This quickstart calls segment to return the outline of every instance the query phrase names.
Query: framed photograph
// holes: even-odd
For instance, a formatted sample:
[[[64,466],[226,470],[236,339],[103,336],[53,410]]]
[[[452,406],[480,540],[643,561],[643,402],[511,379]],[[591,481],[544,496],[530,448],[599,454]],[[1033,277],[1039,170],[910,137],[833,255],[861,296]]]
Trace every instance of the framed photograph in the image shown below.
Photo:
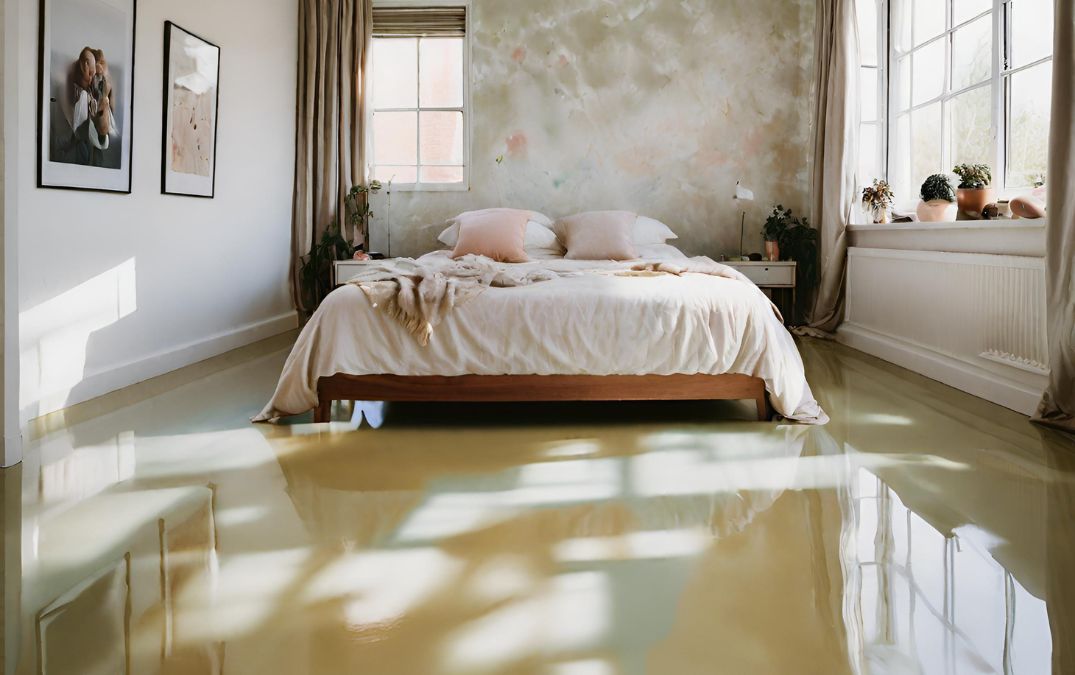
[[[136,0],[40,0],[40,22],[38,148],[38,187],[131,193],[131,182],[134,61]]]
[[[212,198],[215,190],[216,142],[219,102],[219,47],[169,21],[165,23],[164,48],[164,86],[162,169],[162,193]]]

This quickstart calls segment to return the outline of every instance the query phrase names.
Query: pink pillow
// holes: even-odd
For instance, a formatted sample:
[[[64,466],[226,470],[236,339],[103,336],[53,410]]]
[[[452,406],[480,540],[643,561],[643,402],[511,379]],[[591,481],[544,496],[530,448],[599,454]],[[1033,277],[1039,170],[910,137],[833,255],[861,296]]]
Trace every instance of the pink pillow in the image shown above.
[[[638,215],[624,211],[595,211],[577,214],[560,219],[556,224],[556,231],[561,232],[567,251],[565,257],[569,259],[608,260],[630,260],[638,257],[632,238],[633,227]]]
[[[458,238],[452,254],[453,259],[469,254],[482,255],[500,262],[528,262],[529,258],[525,251],[525,239],[527,223],[531,215],[529,211],[503,208],[495,208],[461,214],[455,220],[459,223]]]

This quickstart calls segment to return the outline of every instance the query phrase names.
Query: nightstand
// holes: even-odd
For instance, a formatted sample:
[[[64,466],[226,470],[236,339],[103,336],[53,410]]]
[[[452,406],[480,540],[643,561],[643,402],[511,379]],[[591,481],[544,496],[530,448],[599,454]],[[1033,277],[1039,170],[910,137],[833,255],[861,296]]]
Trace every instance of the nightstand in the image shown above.
[[[786,322],[794,322],[794,309],[796,305],[796,283],[797,263],[793,261],[722,261],[722,263],[738,270],[751,280],[767,294],[780,308]],[[790,294],[790,306],[788,301]]]
[[[376,261],[366,260],[338,260],[333,262],[333,273],[332,277],[333,287],[339,286],[346,283],[360,272],[363,266]]]

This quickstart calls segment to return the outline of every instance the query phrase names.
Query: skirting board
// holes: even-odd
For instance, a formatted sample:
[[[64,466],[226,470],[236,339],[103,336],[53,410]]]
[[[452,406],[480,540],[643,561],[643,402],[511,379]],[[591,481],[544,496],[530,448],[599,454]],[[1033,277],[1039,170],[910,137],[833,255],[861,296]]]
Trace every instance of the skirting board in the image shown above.
[[[845,323],[837,330],[836,340],[845,345],[895,364],[973,395],[1026,415],[1032,415],[1036,409],[1047,383],[1046,377],[1041,376],[1041,387],[1035,389],[1023,383],[1008,379],[967,362],[890,335],[883,334],[853,323]]]
[[[279,315],[251,323],[136,360],[109,369],[88,374],[78,385],[78,395],[68,399],[62,407],[69,407],[120,389],[179,369],[243,346],[295,329],[298,325],[298,315],[294,310]],[[54,412],[54,410],[40,410],[33,417],[38,417]],[[23,420],[23,426],[31,420]]]

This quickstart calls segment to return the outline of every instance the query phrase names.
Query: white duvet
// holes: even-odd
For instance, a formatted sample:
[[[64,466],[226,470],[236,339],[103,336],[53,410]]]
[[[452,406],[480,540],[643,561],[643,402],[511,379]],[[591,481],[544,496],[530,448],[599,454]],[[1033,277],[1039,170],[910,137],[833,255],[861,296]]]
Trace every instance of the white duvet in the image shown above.
[[[733,278],[705,274],[618,276],[609,273],[629,269],[639,262],[610,262],[551,259],[512,265],[580,274],[517,287],[490,288],[453,310],[436,328],[427,346],[423,346],[399,323],[372,305],[362,290],[355,285],[342,285],[328,296],[303,329],[287,361],[272,399],[254,421],[265,421],[310,410],[317,405],[317,379],[337,373],[415,375],[585,374],[589,375],[698,374],[740,373],[763,378],[777,412],[792,420],[817,424],[829,421],[812,395],[796,345],[763,292],[735,270],[722,266]],[[691,264],[720,265],[706,258],[692,258]],[[448,255],[443,250],[419,258]]]

